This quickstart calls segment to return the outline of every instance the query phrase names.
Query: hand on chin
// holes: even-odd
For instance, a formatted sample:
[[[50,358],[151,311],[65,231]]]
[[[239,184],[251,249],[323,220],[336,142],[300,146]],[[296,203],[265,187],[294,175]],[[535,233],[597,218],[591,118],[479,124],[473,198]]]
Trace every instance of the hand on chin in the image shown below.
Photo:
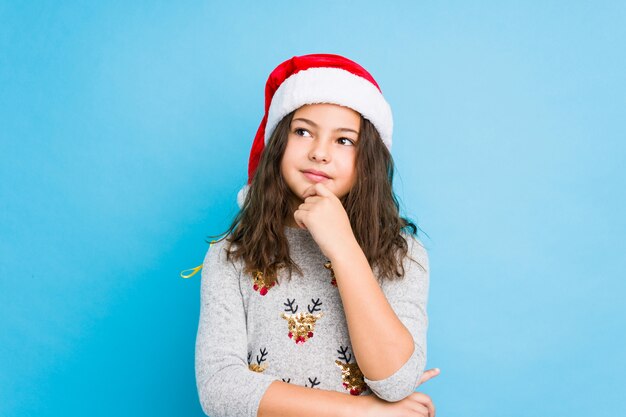
[[[338,251],[354,238],[349,219],[345,210],[341,202],[334,193],[330,190],[323,183],[319,182],[309,187],[303,194],[304,201],[298,207],[294,212],[293,217],[298,227],[309,230],[312,236],[324,254],[328,257],[332,254]]]

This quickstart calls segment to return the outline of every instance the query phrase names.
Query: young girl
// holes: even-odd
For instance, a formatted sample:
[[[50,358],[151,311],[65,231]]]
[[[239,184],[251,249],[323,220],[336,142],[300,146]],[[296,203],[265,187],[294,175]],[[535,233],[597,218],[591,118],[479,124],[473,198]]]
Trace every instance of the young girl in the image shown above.
[[[429,282],[428,255],[416,236],[417,226],[399,215],[399,206],[392,189],[393,163],[390,152],[393,122],[391,110],[374,78],[358,64],[339,55],[315,54],[295,57],[280,64],[267,79],[265,113],[252,146],[247,183],[237,197],[241,209],[226,232],[227,236],[211,245],[203,262],[200,317],[196,345],[196,375],[199,398],[204,412],[211,417],[321,416],[434,416],[434,407],[428,395],[414,391],[418,385],[438,374],[438,369],[424,371],[426,360],[427,303]]]

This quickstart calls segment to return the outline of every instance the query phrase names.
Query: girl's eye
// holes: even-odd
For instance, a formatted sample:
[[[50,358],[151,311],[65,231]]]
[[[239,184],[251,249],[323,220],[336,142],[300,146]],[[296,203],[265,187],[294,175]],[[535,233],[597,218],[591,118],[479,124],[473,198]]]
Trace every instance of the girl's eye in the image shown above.
[[[301,128],[296,128],[294,131],[297,135],[301,136],[305,136],[304,131],[305,133],[310,135],[308,131],[305,129]]]
[[[344,138],[337,139],[340,141],[346,141],[341,144],[351,145],[351,146],[355,145],[355,142],[352,140],[344,137]]]

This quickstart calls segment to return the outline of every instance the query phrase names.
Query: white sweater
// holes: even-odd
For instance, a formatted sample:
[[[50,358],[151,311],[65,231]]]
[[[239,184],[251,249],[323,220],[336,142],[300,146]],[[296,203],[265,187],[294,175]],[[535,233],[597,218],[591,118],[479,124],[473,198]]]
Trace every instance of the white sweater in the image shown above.
[[[294,271],[290,282],[286,270],[279,271],[277,284],[270,288],[264,286],[263,278],[243,274],[243,262],[227,263],[224,249],[229,244],[225,239],[211,246],[204,259],[201,284],[201,305],[196,347],[195,369],[199,398],[204,412],[211,417],[256,417],[260,401],[270,384],[276,380],[316,389],[331,390],[353,395],[376,395],[388,401],[398,401],[413,393],[426,365],[427,304],[429,281],[428,255],[420,241],[412,235],[405,234],[409,247],[409,253],[420,265],[407,258],[403,261],[405,277],[396,281],[385,280],[379,283],[392,308],[413,336],[415,344],[414,353],[400,369],[384,380],[372,381],[362,375],[353,354],[341,298],[333,278],[332,267],[307,230],[285,227],[291,258],[301,267],[304,277]]]

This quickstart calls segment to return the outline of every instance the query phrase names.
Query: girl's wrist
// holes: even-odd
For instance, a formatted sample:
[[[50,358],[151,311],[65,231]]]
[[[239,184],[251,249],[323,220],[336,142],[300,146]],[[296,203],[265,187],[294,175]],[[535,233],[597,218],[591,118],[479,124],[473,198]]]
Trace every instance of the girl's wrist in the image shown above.
[[[337,241],[334,242],[336,246],[335,249],[329,251],[328,258],[331,262],[338,260],[349,259],[353,258],[355,253],[362,250],[355,237],[353,236],[341,242]]]
[[[367,415],[367,411],[370,407],[372,400],[372,395],[366,395],[354,396],[350,395],[351,401],[348,402],[348,407],[344,408],[345,412],[341,415],[344,417],[364,416]]]

